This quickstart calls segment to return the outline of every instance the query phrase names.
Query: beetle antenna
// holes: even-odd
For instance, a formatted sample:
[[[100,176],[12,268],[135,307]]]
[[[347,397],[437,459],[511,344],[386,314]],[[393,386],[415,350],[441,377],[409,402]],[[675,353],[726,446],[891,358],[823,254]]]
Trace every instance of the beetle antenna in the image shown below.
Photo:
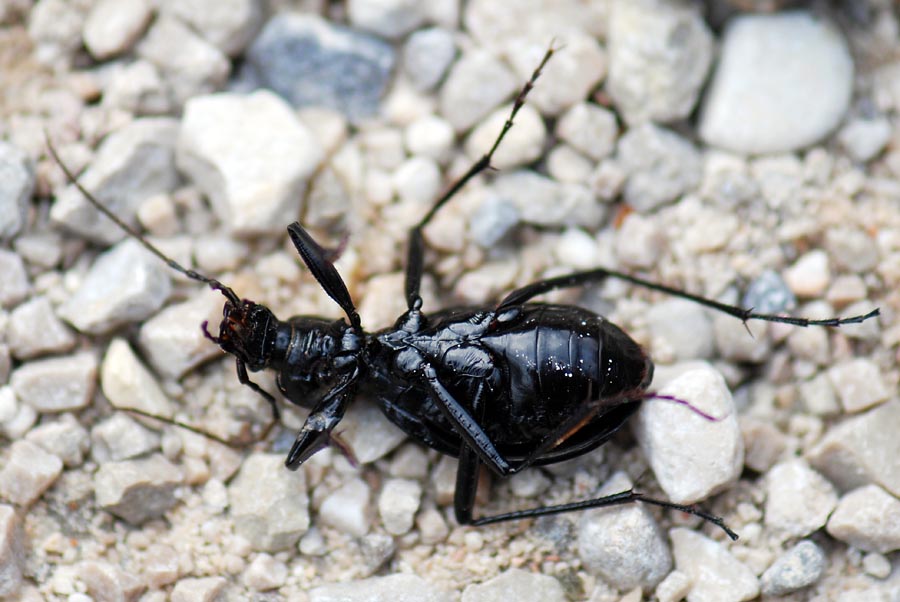
[[[45,138],[50,155],[64,173],[68,181],[77,188],[82,195],[93,207],[112,221],[121,229],[174,270],[193,280],[209,285],[211,289],[221,292],[231,303],[240,304],[241,300],[232,289],[218,280],[204,275],[195,270],[186,268],[165,254],[158,248],[147,240],[144,236],[101,203],[93,194],[86,190],[69,168],[62,160],[50,138],[49,134],[45,131]]]

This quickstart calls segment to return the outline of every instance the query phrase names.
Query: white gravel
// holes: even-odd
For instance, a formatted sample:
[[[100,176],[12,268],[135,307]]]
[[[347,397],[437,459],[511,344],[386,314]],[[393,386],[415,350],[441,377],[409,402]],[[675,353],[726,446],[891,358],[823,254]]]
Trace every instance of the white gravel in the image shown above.
[[[0,596],[24,601],[282,599],[292,602],[558,600],[748,600],[758,596],[852,600],[893,599],[899,587],[900,503],[899,297],[900,281],[900,92],[895,11],[887,0],[828,3],[830,12],[800,10],[753,15],[669,0],[505,0],[355,0],[342,4],[280,1],[13,0],[0,7],[0,139],[0,431]],[[655,389],[714,415],[712,421],[675,402],[647,399],[637,418],[594,452],[505,479],[482,473],[474,510],[476,517],[579,500],[629,487],[657,498],[699,504],[741,535],[737,542],[695,517],[650,506],[627,506],[474,528],[457,525],[453,509],[457,462],[408,438],[361,394],[335,432],[358,462],[331,448],[291,473],[283,459],[308,411],[278,400],[283,416],[264,442],[254,442],[272,416],[268,402],[239,382],[234,362],[204,336],[201,323],[217,334],[223,297],[169,270],[86,204],[45,152],[44,131],[85,186],[179,262],[202,270],[279,315],[342,316],[300,262],[283,228],[298,219],[324,247],[343,251],[336,265],[369,329],[390,326],[402,310],[406,231],[491,142],[516,95],[551,42],[557,48],[494,162],[501,171],[474,179],[426,228],[424,309],[493,303],[508,291],[539,279],[602,265],[728,303],[816,318],[882,309],[880,319],[840,330],[748,323],[618,281],[549,293],[547,300],[592,308],[629,332],[655,360]],[[188,423],[238,445],[234,448],[174,426],[116,410],[126,404]],[[278,396],[274,374],[250,371],[250,380]]]

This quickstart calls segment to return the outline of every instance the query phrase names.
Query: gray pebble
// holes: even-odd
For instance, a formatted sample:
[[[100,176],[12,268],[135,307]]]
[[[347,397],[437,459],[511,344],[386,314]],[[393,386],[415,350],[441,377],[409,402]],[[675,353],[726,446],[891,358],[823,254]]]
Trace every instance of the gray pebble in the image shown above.
[[[787,448],[787,437],[768,420],[764,420],[750,416],[743,416],[740,423],[745,450],[745,457],[744,462],[745,466],[761,474],[766,473],[779,459]]]
[[[795,11],[768,15],[741,15],[731,21],[723,36],[721,56],[701,114],[699,133],[707,143],[740,153],[753,154],[788,152],[811,144],[821,139],[839,124],[848,108],[853,86],[853,62],[844,39],[838,29],[823,19],[804,11]]]
[[[16,147],[4,141],[0,141],[0,240],[12,238],[20,232],[26,223],[30,198],[33,192],[36,180],[35,172],[30,160],[25,153]]]
[[[765,270],[748,285],[742,300],[742,307],[752,309],[758,313],[781,313],[796,306],[796,298],[779,274],[772,270]]]
[[[295,113],[284,101],[268,91],[259,91],[249,95],[221,94],[193,98],[186,105],[177,147],[177,164],[210,199],[219,218],[233,232],[240,235],[283,232],[285,215],[297,215],[307,181],[322,159],[323,151],[311,132],[300,122]]]
[[[868,485],[849,492],[842,496],[828,522],[827,531],[833,537],[861,550],[885,554],[900,549],[900,501],[877,485]]]
[[[563,602],[568,599],[559,581],[548,575],[539,574],[516,568],[511,568],[497,576],[482,583],[467,586],[462,592],[461,602],[506,602],[513,599],[519,602]]]
[[[632,268],[649,268],[656,264],[666,243],[664,235],[657,222],[638,213],[631,213],[625,218],[617,232],[615,240],[615,246],[616,256],[623,265]]]
[[[714,333],[712,323],[707,310],[687,300],[672,298],[653,305],[646,313],[646,320],[652,336],[652,346],[654,357],[665,358],[671,361],[710,358],[714,350]]]
[[[556,133],[559,138],[565,141],[573,147],[596,161],[602,160],[612,154],[618,134],[618,127],[615,114],[608,110],[596,104],[585,102],[581,102],[574,105],[561,115],[556,125]]]
[[[413,574],[396,573],[391,575],[341,583],[334,583],[314,588],[309,591],[309,602],[450,602],[452,596]]]
[[[387,419],[376,404],[361,401],[350,406],[341,422],[341,438],[352,450],[357,461],[361,464],[368,464],[385,456],[401,444],[406,438],[405,433]]]
[[[60,233],[53,231],[34,231],[23,233],[16,237],[13,243],[15,251],[31,266],[43,268],[52,268],[58,266],[63,256],[63,238]]]
[[[405,161],[396,169],[392,175],[393,186],[400,201],[406,203],[426,205],[436,198],[443,184],[443,179],[440,169],[434,160],[423,157],[411,157]]]
[[[0,273],[4,274],[0,282],[0,307],[10,307],[17,304],[27,296],[29,289],[29,282],[24,263],[19,255],[4,249],[0,249]]]
[[[242,576],[242,582],[252,590],[261,591],[273,590],[284,585],[288,576],[288,566],[283,562],[266,553],[261,553],[256,555],[246,568]]]
[[[10,383],[18,399],[40,412],[60,412],[85,408],[93,397],[96,381],[97,361],[92,352],[83,352],[73,355],[33,361],[23,364],[12,373]]]
[[[414,0],[347,0],[347,15],[352,26],[378,35],[388,39],[394,39],[399,38],[422,25],[427,16],[425,4]]]
[[[408,37],[403,49],[403,66],[406,74],[415,88],[421,91],[428,91],[435,87],[442,79],[455,58],[456,52],[456,46],[452,33],[445,29],[435,27],[419,30]]]
[[[170,305],[142,324],[138,338],[140,347],[153,367],[160,375],[176,380],[201,363],[220,354],[219,348],[207,340],[200,325],[205,321],[214,326],[222,316],[223,297],[216,291],[204,289],[183,302]]]
[[[609,46],[610,62],[607,88],[617,107],[631,125],[649,121],[664,122],[673,121],[687,117],[694,107],[712,61],[713,43],[712,35],[699,12],[685,4],[660,0],[614,1],[609,22]]]
[[[206,40],[226,55],[232,57],[240,55],[251,42],[263,24],[266,8],[264,0],[194,0],[190,2],[181,2],[177,0],[164,0],[161,12],[173,15],[190,26]]]
[[[469,224],[469,232],[473,240],[480,246],[484,248],[491,248],[498,242],[519,222],[520,214],[515,204],[496,196],[489,196],[472,215]]]
[[[48,299],[43,296],[33,298],[17,307],[11,312],[7,335],[8,344],[13,356],[18,359],[27,359],[51,353],[61,353],[69,350],[76,344],[75,336],[56,315]]]
[[[369,486],[359,478],[352,478],[347,481],[323,500],[319,510],[319,518],[326,524],[355,537],[362,537],[369,531],[371,520],[370,503],[371,491]]]
[[[134,525],[139,525],[150,519],[158,518],[178,502],[174,491],[183,481],[183,475],[180,469],[157,453],[147,458],[101,464],[94,476],[94,487],[97,504],[113,514]]]
[[[687,528],[675,528],[670,531],[676,568],[690,577],[692,582],[687,598],[691,602],[737,602],[754,599],[759,593],[759,583],[753,572],[744,564],[738,560],[720,543]]]
[[[167,266],[143,247],[138,241],[129,238],[119,243],[98,257],[74,294],[58,308],[58,315],[82,332],[96,334],[106,333],[121,325],[145,319],[160,309],[170,294],[171,289],[170,272]]]
[[[778,536],[784,539],[804,537],[823,527],[837,504],[837,494],[833,486],[815,470],[811,469],[805,460],[797,458],[781,463],[771,468],[765,478],[766,495],[765,516],[765,524]]]
[[[829,368],[827,374],[840,400],[845,412],[852,413],[862,411],[885,401],[892,395],[886,383],[877,364],[869,358],[859,357],[842,362]]]
[[[843,126],[838,134],[837,139],[853,160],[862,163],[869,161],[879,155],[891,139],[892,127],[888,119],[881,117],[871,119],[863,119],[859,118],[851,120]]]
[[[885,579],[890,576],[892,569],[892,565],[890,560],[885,555],[877,553],[868,553],[863,558],[862,563],[862,567],[866,574],[879,579]]]
[[[73,467],[80,466],[84,460],[84,455],[90,447],[90,440],[87,430],[70,414],[62,414],[57,421],[44,422],[28,432],[25,439],[41,446],[45,450],[61,459],[66,467]]]
[[[10,505],[0,504],[0,597],[10,598],[19,591],[23,582],[22,570],[25,564],[25,554],[26,544],[24,533],[14,507]]]
[[[411,155],[421,155],[435,160],[444,164],[450,157],[452,148],[455,142],[455,133],[448,121],[436,116],[428,115],[410,123],[405,132],[404,137],[405,145]]]
[[[900,401],[891,400],[863,413],[832,426],[821,440],[808,454],[809,463],[842,490],[848,490],[874,482],[880,485],[896,496],[900,496],[900,464],[894,460],[900,456],[900,437],[896,437],[900,429]]]
[[[593,168],[593,164],[591,160],[581,154],[569,145],[561,144],[554,147],[545,158],[545,167],[548,174],[551,178],[560,182],[581,184],[589,181]]]
[[[171,192],[177,186],[179,179],[174,160],[174,150],[178,129],[178,121],[168,118],[145,118],[136,120],[105,138],[89,168],[79,178],[79,182],[118,217],[131,225],[135,225],[137,209],[142,201],[155,194]],[[65,229],[100,242],[111,243],[122,239],[124,235],[121,229],[97,212],[71,184],[59,194],[50,214],[52,221]]]
[[[124,413],[118,412],[93,426],[90,437],[92,442],[91,451],[92,458],[100,464],[131,459],[138,457],[160,448],[160,435],[144,427]]]
[[[124,339],[117,338],[110,343],[101,366],[101,386],[104,394],[113,406],[124,409],[133,408],[157,416],[170,418],[174,412],[173,405],[160,387],[155,378],[144,366]]]
[[[29,506],[34,502],[55,482],[62,472],[63,464],[60,458],[44,450],[41,446],[26,440],[13,441],[9,446],[9,452],[4,465],[0,470],[0,498],[21,506]]]
[[[825,554],[821,548],[810,540],[803,540],[780,556],[762,575],[760,580],[762,594],[769,596],[783,596],[813,584],[818,581],[824,571],[826,564]]]
[[[513,94],[521,83],[516,75],[500,61],[491,54],[482,50],[473,50],[462,55],[453,65],[440,91],[439,98],[441,115],[459,132],[467,130],[476,124]]]
[[[838,402],[836,394],[829,378],[826,373],[820,373],[811,379],[800,383],[799,390],[801,399],[807,412],[817,416],[827,416],[837,414],[840,410],[840,406]]]
[[[590,231],[599,226],[605,215],[605,208],[596,201],[591,193],[586,187],[575,184],[560,184],[530,170],[522,170],[514,172],[502,174],[493,181],[493,193],[502,200],[513,205],[519,213],[521,221],[542,226],[582,226]]]
[[[175,584],[171,592],[171,602],[215,602],[228,584],[228,582],[224,577],[218,576],[213,577],[191,578],[187,578],[179,579]]]
[[[245,76],[256,79],[258,83],[275,91],[296,106],[322,106],[337,109],[353,122],[378,113],[380,99],[385,92],[395,59],[395,53],[391,46],[376,37],[329,23],[317,16],[291,13],[281,13],[272,18],[251,45],[246,55],[249,72]]]
[[[136,575],[116,565],[110,563],[87,560],[77,565],[77,570],[75,574],[79,580],[85,584],[91,600],[137,600],[147,587],[143,580]]]
[[[578,553],[587,571],[601,577],[608,583],[620,591],[626,591],[637,587],[652,588],[671,570],[672,560],[666,540],[658,525],[647,508],[639,503],[600,509],[586,511],[578,521]],[[598,497],[615,494],[632,488],[632,483],[623,472],[616,472],[594,496]]]
[[[639,212],[648,212],[673,201],[686,192],[695,188],[701,179],[702,165],[699,153],[690,142],[671,131],[652,124],[645,124],[629,130],[620,138],[618,145],[617,160],[627,175],[623,193],[625,201]]]
[[[642,405],[632,425],[641,447],[661,487],[669,499],[676,503],[693,503],[704,499],[728,486],[738,478],[743,466],[743,445],[734,402],[721,374],[708,364],[698,363],[697,367],[685,372],[658,389],[659,393],[683,400],[718,420],[711,421],[678,404],[661,400],[650,400]]]
[[[411,529],[415,515],[421,502],[422,488],[418,481],[397,478],[385,481],[378,499],[378,509],[386,531],[393,535],[403,535]]]
[[[139,57],[148,60],[159,68],[163,80],[168,86],[171,99],[177,107],[183,106],[186,101],[194,96],[211,93],[220,89],[224,86],[230,72],[231,65],[227,57],[220,50],[197,34],[189,26],[173,16],[161,14],[157,18],[143,39],[138,45],[136,50]]]
[[[361,576],[369,576],[380,570],[391,558],[395,554],[397,547],[394,537],[383,533],[371,533],[360,538],[360,551],[362,555],[363,565],[361,571]]]
[[[92,6],[84,24],[83,35],[84,45],[95,59],[102,61],[126,52],[134,45],[146,28],[152,17],[151,5],[146,0],[100,0]]]
[[[293,548],[309,527],[308,499],[304,470],[293,472],[285,470],[283,455],[255,453],[244,459],[238,474],[228,487],[230,513],[235,525],[235,531],[250,542],[254,549],[271,552]]]

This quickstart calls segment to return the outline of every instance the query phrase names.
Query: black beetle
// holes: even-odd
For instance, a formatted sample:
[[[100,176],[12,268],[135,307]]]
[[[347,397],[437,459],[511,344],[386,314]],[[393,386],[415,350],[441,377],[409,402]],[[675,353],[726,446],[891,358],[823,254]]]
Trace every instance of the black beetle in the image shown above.
[[[622,329],[588,310],[574,306],[532,303],[534,297],[552,290],[599,282],[611,277],[687,299],[746,321],[754,319],[805,326],[857,323],[880,314],[878,308],[863,316],[818,320],[759,314],[618,272],[600,268],[536,282],[512,292],[495,306],[465,307],[425,315],[419,291],[423,270],[424,241],[422,231],[440,209],[473,177],[491,166],[490,161],[553,51],[551,47],[518,96],[509,117],[491,149],[439,198],[421,221],[411,229],[408,247],[405,293],[408,309],[391,328],[366,334],[347,288],[331,260],[333,254],[320,246],[298,222],[287,227],[291,240],[316,280],[346,314],[347,321],[302,316],[280,321],[267,307],[240,298],[231,288],[168,258],[89,194],[60,160],[51,144],[49,151],[68,177],[94,206],[176,270],[221,292],[226,299],[218,335],[206,334],[226,352],[235,356],[238,379],[265,397],[278,417],[275,399],[249,379],[248,371],[276,370],[279,390],[292,403],[312,409],[286,458],[286,466],[294,471],[324,446],[343,443],[332,432],[358,391],[376,398],[383,413],[413,439],[459,459],[454,506],[458,523],[477,525],[638,501],[692,513],[718,525],[732,538],[738,537],[720,519],[697,508],[649,498],[632,490],[605,497],[478,518],[472,516],[480,465],[506,477],[527,468],[559,462],[591,451],[606,442],[646,400],[654,366],[646,353]]]

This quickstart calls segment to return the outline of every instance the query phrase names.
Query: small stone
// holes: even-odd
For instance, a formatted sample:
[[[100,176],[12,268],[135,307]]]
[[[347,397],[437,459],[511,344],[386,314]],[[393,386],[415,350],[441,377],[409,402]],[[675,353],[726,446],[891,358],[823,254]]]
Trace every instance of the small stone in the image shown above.
[[[228,487],[230,510],[236,533],[247,539],[255,550],[273,552],[292,548],[308,529],[310,524],[306,481],[304,471],[286,471],[282,455],[254,453],[244,460],[238,474]]]
[[[618,230],[615,240],[616,255],[624,266],[640,269],[649,268],[655,265],[665,245],[665,237],[656,222],[638,213],[631,213],[625,219]]]
[[[54,268],[59,266],[63,256],[63,242],[62,235],[54,231],[28,231],[18,235],[13,242],[15,251],[24,259],[26,263],[34,267],[47,268]]]
[[[151,8],[146,0],[100,0],[93,5],[84,24],[83,37],[85,46],[95,59],[102,61],[128,51],[139,38],[150,21],[152,15]]]
[[[332,583],[314,588],[309,591],[309,602],[451,602],[451,596],[417,576],[412,574],[396,573],[391,575],[341,583]]]
[[[354,122],[377,113],[380,99],[385,93],[395,61],[395,52],[391,46],[379,38],[351,29],[334,25],[317,16],[305,14],[280,13],[268,21],[247,52],[246,58],[251,78],[282,96],[295,106],[322,106],[338,110]]]
[[[138,59],[125,65],[111,73],[103,91],[102,106],[112,109],[118,109],[139,115],[161,115],[166,114],[174,110],[173,100],[169,96],[168,91],[158,68],[152,62],[142,59]]]
[[[469,585],[463,590],[461,602],[502,602],[510,600],[515,600],[519,602],[563,602],[568,599],[560,582],[550,576],[531,572],[516,568],[510,568],[497,576],[482,583]]]
[[[699,153],[691,143],[673,132],[651,124],[645,124],[629,130],[619,139],[617,159],[627,176],[623,192],[626,202],[639,212],[648,212],[673,201],[699,184],[702,171],[702,164]]]
[[[539,85],[535,86],[528,96],[528,102],[537,108],[543,115],[556,116],[577,103],[584,101],[606,76],[607,68],[607,54],[594,37],[577,30],[571,30],[560,35],[559,43],[565,50],[555,54],[551,62],[552,67],[542,71]],[[506,53],[521,81],[527,81],[532,75],[547,50],[545,40],[536,43],[532,40],[520,39],[512,41]]]
[[[472,216],[469,223],[469,232],[473,240],[483,248],[491,248],[499,241],[519,222],[520,216],[519,211],[513,203],[494,196],[489,196],[479,207]]]
[[[341,439],[348,445],[359,464],[367,464],[375,461],[390,453],[406,439],[405,433],[387,419],[377,406],[372,403],[355,403],[349,408],[340,424]]]
[[[159,589],[177,580],[180,571],[179,567],[180,559],[178,553],[175,548],[169,545],[158,543],[153,543],[144,551],[141,574],[143,582],[152,589]]]
[[[219,292],[203,289],[185,301],[167,307],[141,325],[138,339],[141,348],[156,371],[167,378],[178,379],[195,367],[207,360],[221,354],[220,349],[206,338],[200,325],[205,321],[214,324],[221,319],[223,298]]]
[[[42,355],[69,351],[75,344],[76,340],[74,335],[56,315],[48,299],[43,296],[38,296],[18,306],[11,312],[7,335],[8,344],[13,356],[18,359],[28,359]]]
[[[836,266],[861,274],[869,273],[875,269],[879,260],[879,252],[875,238],[859,228],[843,227],[828,227],[825,232],[823,244],[825,250],[833,260]]]
[[[698,10],[686,4],[654,0],[618,0],[612,3],[609,26],[609,72],[607,89],[627,122],[633,125],[650,121],[667,122],[685,118],[693,111],[713,58],[713,37]]]
[[[893,460],[900,456],[900,437],[895,436],[900,430],[900,401],[892,400],[831,427],[822,439],[808,454],[810,464],[829,479],[835,486],[844,491],[872,483],[877,483],[896,496],[900,496],[900,465]]]
[[[101,367],[101,386],[104,394],[113,406],[122,409],[137,409],[150,415],[171,418],[175,411],[171,402],[162,390],[153,375],[145,368],[124,339],[117,338],[110,343]]]
[[[554,250],[560,265],[572,268],[576,270],[588,270],[596,267],[598,263],[598,253],[597,242],[590,234],[579,228],[572,227],[563,231],[559,238]]]
[[[10,383],[18,399],[40,412],[48,412],[53,413],[81,409],[87,406],[93,397],[96,381],[97,361],[92,352],[83,352],[73,355],[33,361],[22,365],[11,374]]]
[[[834,306],[846,306],[866,299],[868,292],[867,285],[861,276],[854,274],[842,274],[835,277],[825,296],[825,300]]]
[[[410,35],[403,48],[403,64],[405,72],[417,90],[426,91],[433,89],[442,79],[455,58],[456,52],[456,45],[452,33],[445,29],[436,27],[419,30]]]
[[[796,260],[794,264],[784,271],[784,280],[793,293],[800,297],[813,298],[821,297],[830,284],[831,278],[831,273],[829,265],[829,258],[825,251],[816,249],[806,253]]]
[[[615,148],[616,140],[618,136],[618,127],[615,114],[608,110],[595,104],[586,102],[581,102],[574,105],[561,115],[556,125],[556,135],[577,150],[598,161],[610,156]]]
[[[766,270],[753,280],[747,288],[742,301],[742,307],[753,309],[755,312],[768,314],[780,313],[792,308],[796,305],[796,298],[778,273],[772,270]]]
[[[394,538],[389,535],[381,533],[373,533],[363,536],[360,540],[360,551],[363,559],[362,574],[368,576],[373,574],[383,567],[391,558],[395,554],[397,547]]]
[[[728,486],[737,479],[743,466],[744,451],[734,402],[721,374],[707,364],[699,364],[696,368],[683,373],[660,388],[659,394],[684,400],[694,408],[713,417],[715,421],[704,417],[679,404],[650,400],[642,405],[632,425],[642,449],[661,487],[673,503],[690,504],[704,499]]]
[[[114,565],[103,562],[93,561],[85,561],[77,566],[77,576],[87,587],[88,592],[93,600],[135,600],[139,598],[146,588],[142,580],[136,575]]]
[[[515,118],[515,126],[511,129],[493,157],[491,163],[497,170],[507,170],[534,162],[543,154],[547,131],[540,115],[531,105],[525,104]],[[512,106],[508,105],[496,109],[475,128],[466,140],[465,147],[466,154],[473,160],[481,157],[491,148],[509,116]]]
[[[702,184],[699,192],[702,197],[722,207],[736,207],[751,202],[759,196],[759,185],[751,176],[747,161],[741,157],[728,153],[708,148],[704,150],[704,172]]]
[[[424,544],[434,544],[439,543],[445,540],[449,533],[449,528],[441,513],[433,508],[428,508],[419,513],[416,519],[416,526],[420,534]]]
[[[171,289],[169,268],[134,239],[129,238],[117,244],[97,258],[78,289],[58,310],[58,315],[82,332],[93,334],[104,334],[126,323],[141,321],[158,311],[169,296]]]
[[[58,457],[46,451],[38,445],[26,440],[13,441],[9,446],[9,452],[5,464],[0,470],[0,497],[14,504],[21,506],[29,506],[34,502],[55,482],[62,472],[63,464]]]
[[[26,224],[29,202],[35,186],[36,178],[34,169],[27,155],[20,149],[4,141],[0,141],[0,240],[10,239],[18,234]]]
[[[731,316],[716,312],[712,317],[715,342],[721,356],[732,361],[741,362],[760,363],[771,357],[771,349],[766,322],[754,321],[744,323]]]
[[[827,416],[836,414],[841,410],[834,389],[826,373],[819,373],[813,378],[807,381],[800,383],[799,392],[805,408],[807,412],[817,416]]]
[[[837,137],[838,141],[854,161],[864,163],[878,156],[889,142],[892,134],[892,128],[889,120],[883,117],[878,117],[873,119],[863,119],[859,118],[851,120],[842,127]]]
[[[155,454],[147,458],[101,464],[94,476],[95,497],[98,505],[133,525],[140,525],[148,520],[160,517],[177,503],[176,488],[183,483],[182,471],[159,454]]]
[[[553,483],[540,469],[531,469],[516,474],[509,478],[508,482],[511,493],[517,497],[528,499],[534,499],[549,489]]]
[[[804,10],[771,14],[745,14],[731,20],[723,36],[720,58],[701,113],[699,131],[702,138],[709,144],[740,153],[757,154],[788,152],[813,144],[824,137],[840,123],[849,105],[853,88],[853,60],[840,31],[826,20]]]
[[[219,218],[233,232],[240,235],[283,232],[285,215],[298,215],[307,180],[322,160],[322,150],[313,135],[299,120],[292,109],[274,94],[266,91],[259,91],[249,95],[221,94],[193,98],[186,105],[177,147],[177,162],[180,169],[189,176],[210,199]]]
[[[160,448],[160,435],[146,428],[122,412],[115,414],[93,426],[91,433],[92,442],[91,451],[92,458],[100,464],[131,459],[144,455]]]
[[[879,367],[869,358],[855,358],[840,363],[828,369],[828,376],[837,393],[845,412],[850,413],[858,412],[869,408],[887,400],[891,394],[882,376]]]
[[[370,500],[371,492],[369,487],[363,480],[353,477],[323,500],[319,510],[319,518],[326,524],[355,537],[363,537],[370,529]]]
[[[759,593],[759,583],[756,577],[748,567],[737,559],[721,544],[687,528],[674,528],[670,532],[673,548],[673,553],[677,569],[690,577],[692,585],[686,598],[692,602],[738,602],[754,599]]]
[[[743,416],[740,421],[742,435],[745,451],[744,464],[749,468],[761,474],[766,473],[777,461],[787,448],[787,441],[785,435],[768,421],[758,419],[751,416]]]
[[[822,549],[811,540],[803,540],[780,556],[762,575],[760,579],[762,594],[768,596],[783,596],[814,584],[822,575],[826,567],[826,556]]]
[[[574,184],[560,184],[529,170],[522,170],[509,173],[503,173],[493,181],[493,194],[515,207],[522,221],[541,226],[581,226],[588,230],[595,230],[605,217],[605,208],[597,203],[590,191],[585,186]]]
[[[545,164],[548,175],[555,180],[565,183],[583,183],[588,181],[594,167],[590,160],[568,145],[558,145],[552,149],[546,157]]]
[[[138,45],[136,49],[138,56],[151,62],[159,68],[164,82],[168,85],[171,97],[177,107],[183,106],[187,100],[195,96],[212,93],[222,88],[227,80],[231,66],[229,60],[220,50],[197,34],[186,24],[174,17],[163,13],[157,17],[142,41]]]
[[[892,570],[891,561],[884,555],[876,553],[870,553],[863,556],[862,566],[864,571],[869,575],[879,579],[886,579],[890,574]]]
[[[174,158],[174,150],[178,129],[178,122],[170,118],[143,118],[134,121],[105,138],[89,168],[79,178],[80,184],[113,213],[128,224],[134,226],[138,206],[148,197],[174,190],[179,181]],[[59,194],[50,214],[51,220],[65,229],[99,242],[110,244],[125,237],[122,230],[92,207],[74,185],[70,185]]]
[[[439,168],[434,160],[423,157],[413,157],[408,159],[395,170],[393,177],[394,188],[401,202],[425,205],[433,201],[437,196],[442,185],[442,176]]]
[[[707,310],[692,302],[682,299],[669,299],[653,305],[646,313],[646,318],[652,337],[652,349],[656,357],[664,356],[678,361],[707,358],[711,357],[714,350],[714,331]]]
[[[831,536],[837,539],[864,551],[886,554],[900,549],[900,501],[877,485],[867,485],[842,496],[828,522],[826,529]]]
[[[70,65],[82,42],[81,36],[85,15],[82,5],[76,5],[64,0],[43,0],[34,4],[28,19],[28,34],[35,46],[34,55],[37,60],[45,65],[59,67]]]
[[[301,538],[298,545],[298,549],[302,554],[310,556],[323,556],[329,552],[327,543],[323,535],[319,529],[313,526]]]
[[[25,552],[26,544],[24,533],[14,507],[3,503],[0,507],[0,597],[10,598],[19,591],[23,583],[22,570],[26,563]]]
[[[674,570],[667,575],[659,584],[654,591],[655,596],[659,602],[679,602],[685,599],[691,588],[691,580],[689,576],[683,572],[678,570]]]
[[[167,14],[172,14],[198,32],[203,38],[229,57],[238,57],[251,42],[263,24],[266,14],[264,0],[195,0],[191,2],[181,2],[177,0],[163,0],[162,11]]]
[[[824,526],[837,502],[837,494],[833,486],[821,475],[809,467],[806,461],[801,459],[792,459],[777,465],[770,469],[765,478],[766,488],[765,523],[774,533],[785,539],[805,537]]]
[[[59,419],[51,422],[45,422],[31,430],[26,436],[26,440],[38,444],[46,451],[61,459],[66,467],[80,466],[84,460],[84,455],[90,447],[90,440],[87,430],[70,414],[63,414]]]
[[[288,576],[288,568],[286,564],[265,553],[259,553],[249,564],[243,574],[242,579],[245,586],[257,591],[265,591],[275,589],[284,585]]]
[[[396,39],[420,27],[425,20],[426,16],[423,4],[412,0],[349,0],[347,6],[347,14],[350,23],[353,27],[374,33],[388,39]]]
[[[487,51],[478,50],[465,53],[455,62],[446,78],[439,95],[440,113],[458,132],[466,131],[480,121],[515,92],[519,83],[518,78],[511,70]]]
[[[430,158],[441,163],[446,162],[450,155],[452,147],[455,142],[455,133],[448,121],[436,116],[430,115],[417,119],[408,125],[404,134],[405,146],[411,155]]]
[[[386,531],[393,535],[402,535],[408,532],[412,527],[415,515],[418,510],[421,501],[422,491],[421,485],[416,481],[405,479],[389,479],[384,484],[378,502],[379,513]]]
[[[672,567],[672,559],[665,539],[658,525],[647,508],[640,504],[630,504],[621,506],[589,510],[578,520],[578,553],[587,571],[598,576],[621,592],[637,587],[650,589],[662,580]],[[633,485],[624,472],[616,472],[594,496],[600,497],[628,491]]]
[[[29,289],[29,282],[24,263],[19,255],[4,249],[0,249],[0,273],[4,274],[0,282],[0,307],[10,307],[15,305],[27,296]]]
[[[215,602],[228,584],[227,580],[223,577],[219,576],[214,577],[192,578],[184,578],[179,580],[172,589],[171,596],[171,602]]]

